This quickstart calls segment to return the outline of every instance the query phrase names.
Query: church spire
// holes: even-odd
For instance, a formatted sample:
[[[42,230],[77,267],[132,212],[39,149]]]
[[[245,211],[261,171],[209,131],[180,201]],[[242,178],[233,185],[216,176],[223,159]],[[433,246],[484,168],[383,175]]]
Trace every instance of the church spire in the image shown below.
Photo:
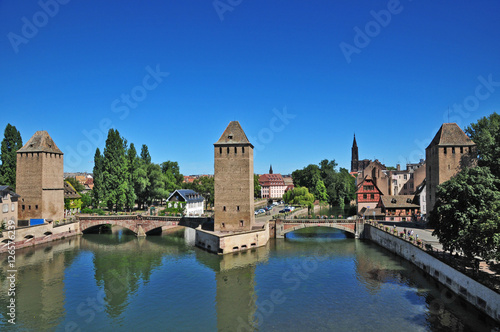
[[[354,134],[353,144],[352,147],[351,152],[352,150],[351,161],[351,172],[358,172],[359,168],[358,157],[359,159],[358,153],[358,149],[356,139]]]
[[[269,174],[273,174],[272,163],[270,166]]]

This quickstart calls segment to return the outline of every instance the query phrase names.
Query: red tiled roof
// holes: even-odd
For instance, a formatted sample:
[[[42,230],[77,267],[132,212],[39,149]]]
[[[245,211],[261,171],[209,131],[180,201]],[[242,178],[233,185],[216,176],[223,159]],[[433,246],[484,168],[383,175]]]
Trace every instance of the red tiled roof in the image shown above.
[[[271,186],[285,186],[285,183],[281,174],[264,174],[259,177],[259,184],[266,187]]]

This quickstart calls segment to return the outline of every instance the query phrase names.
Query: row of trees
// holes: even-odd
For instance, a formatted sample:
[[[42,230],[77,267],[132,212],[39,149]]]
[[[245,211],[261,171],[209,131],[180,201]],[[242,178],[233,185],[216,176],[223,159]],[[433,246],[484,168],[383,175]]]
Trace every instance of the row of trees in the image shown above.
[[[20,132],[15,128],[17,127],[7,124],[4,133],[4,137],[1,142],[0,159],[1,163],[0,168],[0,185],[7,185],[15,190],[16,182],[16,168],[17,156],[16,151],[20,149],[23,145],[21,136]]]
[[[350,175],[347,169],[343,168],[337,171],[337,164],[334,159],[330,161],[326,159],[320,162],[319,165],[311,164],[301,170],[297,170],[292,173],[294,184],[297,190],[301,190],[304,195],[300,198],[294,193],[284,197],[285,202],[289,199],[295,199],[309,201],[311,197],[306,195],[310,193],[313,197],[321,202],[327,202],[332,206],[338,206],[343,210],[345,205],[349,205],[351,201],[355,199],[356,186],[354,177]],[[308,189],[307,193],[297,187],[304,187]]]
[[[500,260],[500,115],[494,113],[487,117],[484,117],[467,127],[465,132],[476,144],[477,150],[478,166],[473,168],[465,168],[454,177],[438,186],[436,194],[436,202],[433,210],[430,214],[430,225],[435,229],[432,235],[436,235],[446,251],[463,253],[469,260],[474,261],[475,255],[487,260],[493,259]]]
[[[130,210],[137,204],[140,210],[146,205],[150,205],[155,201],[160,201],[167,198],[170,193],[182,186],[183,176],[180,172],[178,162],[167,161],[160,164],[152,163],[147,145],[142,145],[139,157],[133,142],[129,146],[126,139],[120,136],[118,130],[109,129],[103,155],[97,147],[94,159],[94,187],[92,193],[94,206],[104,206],[111,210]]]

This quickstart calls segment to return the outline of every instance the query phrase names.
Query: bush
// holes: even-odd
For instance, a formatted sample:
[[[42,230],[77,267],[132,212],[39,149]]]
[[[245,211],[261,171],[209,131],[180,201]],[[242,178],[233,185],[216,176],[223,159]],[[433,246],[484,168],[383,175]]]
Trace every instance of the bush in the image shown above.
[[[81,213],[90,214],[94,213],[99,215],[103,215],[105,214],[103,210],[101,209],[95,209],[85,208],[81,210]]]

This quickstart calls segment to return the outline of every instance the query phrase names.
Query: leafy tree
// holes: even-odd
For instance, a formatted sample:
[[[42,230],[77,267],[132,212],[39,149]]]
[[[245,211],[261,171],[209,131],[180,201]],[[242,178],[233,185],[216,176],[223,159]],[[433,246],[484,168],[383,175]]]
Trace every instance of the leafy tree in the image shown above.
[[[297,170],[293,172],[292,171],[292,176],[295,188],[296,187],[305,187],[309,189],[310,190],[315,187],[315,183],[313,179],[315,174],[320,174],[320,170],[318,166],[313,164],[311,164],[301,170]]]
[[[15,190],[16,182],[16,174],[17,152],[22,146],[22,139],[20,133],[16,128],[17,127],[7,124],[4,133],[4,138],[1,143],[1,153],[0,158],[1,162],[0,169],[0,184],[7,185]]]
[[[256,174],[254,174],[254,197],[257,198],[261,196],[261,187],[259,181],[259,176]]]
[[[183,186],[186,189],[190,189],[204,196],[208,204],[213,206],[214,202],[214,177],[202,176],[196,179],[191,183],[184,183]]]
[[[496,176],[500,178],[500,115],[495,112],[490,115],[490,116],[479,119],[477,123],[474,123],[465,129],[465,132],[476,144],[477,149],[478,165],[489,167],[492,173]]]
[[[80,193],[85,189],[84,185],[83,185],[73,177],[69,177],[71,178],[67,178],[64,180],[71,184],[74,189],[79,193]]]
[[[461,252],[472,261],[476,255],[485,259],[500,259],[500,180],[493,175],[488,167],[465,168],[454,177],[438,186],[436,196],[436,202],[433,210],[430,214],[430,226],[435,228],[433,235],[437,236],[444,249],[451,252]]]
[[[81,194],[81,201],[82,203],[81,208],[83,209],[89,207],[92,203],[92,198],[90,194],[88,193],[83,193],[85,194]]]
[[[313,206],[314,200],[314,195],[308,192],[310,191],[305,187],[295,187],[294,189],[290,190],[284,194],[283,199],[287,204],[296,204],[304,206],[307,206],[310,210]]]
[[[127,161],[125,150],[126,143],[117,130],[113,129],[109,129],[108,135],[104,152],[103,169],[103,197],[108,209],[117,211],[123,209],[127,202],[127,192],[129,188],[128,182]]]
[[[176,187],[179,188],[182,184],[184,180],[184,176],[180,173],[180,169],[178,163],[179,162],[168,161],[161,163],[161,167],[162,173],[166,174],[169,173],[173,176]]]
[[[315,183],[313,195],[321,202],[326,202],[328,198],[327,190],[323,181],[320,177],[318,173],[314,175],[314,180],[313,180]]]
[[[103,199],[103,159],[104,159],[100,152],[99,148],[97,148],[95,154],[94,159],[93,178],[94,186],[92,190],[92,204],[95,208],[99,208],[100,204]]]
[[[143,144],[141,150],[141,158],[147,165],[151,164],[151,155],[150,157],[149,151],[147,145]]]

